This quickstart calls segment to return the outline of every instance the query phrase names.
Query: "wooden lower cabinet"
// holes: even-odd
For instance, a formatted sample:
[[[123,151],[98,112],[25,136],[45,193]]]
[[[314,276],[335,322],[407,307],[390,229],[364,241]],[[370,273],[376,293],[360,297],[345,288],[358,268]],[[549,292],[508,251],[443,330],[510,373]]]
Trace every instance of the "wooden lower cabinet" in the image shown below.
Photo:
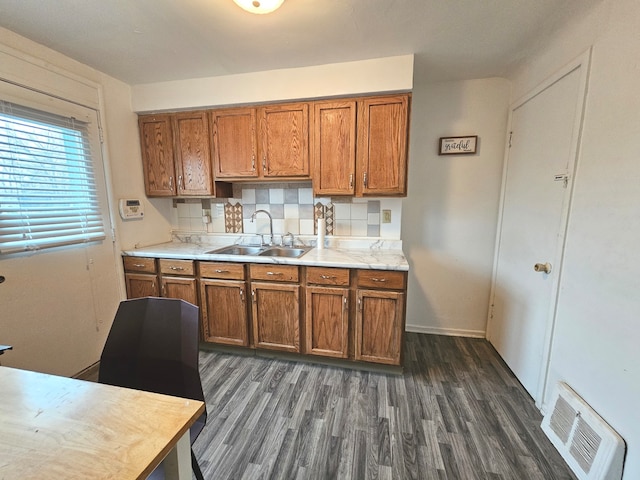
[[[201,307],[202,340],[211,343],[274,350],[399,366],[402,362],[406,300],[407,272],[331,267],[261,264],[144,258],[124,256],[127,297],[161,296],[182,299]]]
[[[402,356],[405,310],[406,273],[398,271],[364,270],[358,270],[356,276],[356,287],[355,344],[354,354],[355,360],[388,364],[393,365],[401,365]]]
[[[161,296],[169,298],[182,299],[197,306],[199,302],[197,297],[196,280],[195,278],[163,276],[161,279]]]
[[[323,267],[311,266],[306,268],[306,276],[305,314],[304,318],[305,334],[304,352],[308,354],[340,358],[348,358],[349,354],[350,284],[350,270],[343,268]]]
[[[402,349],[404,326],[405,298],[404,292],[383,290],[374,290],[358,288],[356,292],[357,302],[355,321],[355,360],[396,365],[400,365],[402,358]]]
[[[245,268],[244,264],[217,262],[199,262],[199,276],[201,307],[202,331],[204,341],[212,343],[241,346],[249,346],[249,339],[247,297],[247,290],[245,278]]]
[[[252,282],[251,288],[252,302],[253,337],[254,347],[300,353],[300,331],[299,327],[300,317],[300,285],[263,282]]]
[[[341,358],[348,358],[349,294],[349,288],[332,288],[317,286],[307,286],[306,290],[305,335],[305,353],[309,354]]]
[[[203,341],[222,344],[244,346],[249,346],[248,323],[246,297],[246,285],[244,281],[200,279],[200,287],[201,307],[203,327]]]
[[[135,257],[123,256],[123,262],[125,273],[125,280],[127,296],[128,299],[152,296],[160,296],[160,286],[156,268],[156,260],[153,258]]]
[[[125,279],[127,295],[128,299],[152,296],[160,296],[160,290],[158,282],[158,278],[156,274],[132,273],[125,273]]]

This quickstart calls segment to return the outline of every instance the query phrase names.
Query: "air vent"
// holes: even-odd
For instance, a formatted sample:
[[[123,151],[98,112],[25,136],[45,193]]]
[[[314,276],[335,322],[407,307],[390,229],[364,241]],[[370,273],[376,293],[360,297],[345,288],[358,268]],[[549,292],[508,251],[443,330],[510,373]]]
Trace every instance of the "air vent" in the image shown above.
[[[551,408],[544,417],[542,423],[542,429],[580,480],[620,480],[622,476],[625,448],[624,440],[581,398],[567,385],[562,382],[558,384],[551,403]]]

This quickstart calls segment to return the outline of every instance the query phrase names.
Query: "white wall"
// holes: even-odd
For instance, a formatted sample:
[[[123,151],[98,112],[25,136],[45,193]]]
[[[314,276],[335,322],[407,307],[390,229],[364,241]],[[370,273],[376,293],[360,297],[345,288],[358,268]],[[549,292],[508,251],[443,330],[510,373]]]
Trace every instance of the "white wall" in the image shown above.
[[[171,240],[172,201],[168,199],[161,199],[146,198],[140,149],[137,116],[131,109],[131,90],[129,86],[101,73],[100,79],[103,86],[106,124],[106,141],[109,151],[112,190],[113,194],[112,205],[119,242],[121,249],[130,249],[165,242]],[[122,220],[118,213],[117,201],[122,198],[140,199],[145,209],[145,217],[140,220]]]
[[[591,70],[584,121],[584,127],[568,230],[567,243],[551,356],[548,395],[557,380],[565,381],[622,435],[628,446],[624,480],[640,479],[640,417],[638,406],[640,390],[640,294],[637,286],[640,269],[640,171],[640,62],[640,3],[635,0],[606,0],[588,16],[574,21],[536,55],[526,61],[525,66],[513,75],[515,95],[519,96],[589,47],[593,45]]]
[[[177,109],[189,109],[213,106],[255,103],[296,99],[301,99],[411,90],[413,82],[413,54],[376,59],[242,74],[139,85],[133,86],[133,111],[140,112]]]
[[[402,235],[404,250],[410,264],[407,313],[407,331],[484,337],[485,333],[499,200],[510,89],[509,82],[503,79],[488,79],[430,84],[416,80],[413,91],[408,196],[403,202]],[[479,135],[478,153],[474,155],[438,156],[439,136]]]

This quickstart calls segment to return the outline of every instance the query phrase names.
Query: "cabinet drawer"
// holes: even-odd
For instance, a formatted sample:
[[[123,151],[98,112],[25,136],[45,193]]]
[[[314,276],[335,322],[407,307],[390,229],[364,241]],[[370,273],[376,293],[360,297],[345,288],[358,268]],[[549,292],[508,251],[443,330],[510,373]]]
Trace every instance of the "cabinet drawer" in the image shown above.
[[[207,278],[244,280],[245,278],[244,264],[209,262],[199,262],[199,267],[200,277]]]
[[[133,272],[156,273],[156,267],[154,258],[137,257],[127,256],[123,257],[124,267],[125,271]]]
[[[174,275],[187,275],[191,276],[194,275],[194,262],[191,260],[183,260],[163,259],[159,259],[159,266],[161,274]]]
[[[250,267],[250,275],[252,280],[261,280],[283,282],[299,282],[299,270],[297,266],[285,265],[266,265],[252,264]]]
[[[358,270],[357,275],[357,283],[358,287],[391,289],[400,290],[405,290],[405,282],[406,276],[404,272],[398,271],[372,270]]]
[[[340,268],[312,267],[308,267],[306,276],[308,284],[328,285],[335,286],[349,286],[349,270]]]

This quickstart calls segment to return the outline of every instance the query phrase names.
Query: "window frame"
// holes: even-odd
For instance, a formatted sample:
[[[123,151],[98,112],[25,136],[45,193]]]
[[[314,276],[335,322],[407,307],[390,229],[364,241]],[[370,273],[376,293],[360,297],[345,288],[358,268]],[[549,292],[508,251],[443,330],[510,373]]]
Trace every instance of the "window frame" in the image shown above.
[[[96,212],[100,219],[102,232],[98,235],[91,235],[85,238],[78,237],[71,240],[36,242],[36,244],[28,239],[21,244],[10,244],[3,247],[3,218],[2,206],[0,203],[0,256],[24,252],[45,251],[57,247],[72,246],[80,246],[92,243],[102,242],[111,234],[113,241],[113,234],[106,182],[105,167],[103,157],[100,127],[100,118],[97,110],[73,102],[7,82],[0,79],[0,101],[5,101],[49,114],[71,118],[87,124],[87,135],[86,140],[90,154],[90,162],[92,166],[95,195],[97,201]],[[0,113],[4,113],[1,106]]]

